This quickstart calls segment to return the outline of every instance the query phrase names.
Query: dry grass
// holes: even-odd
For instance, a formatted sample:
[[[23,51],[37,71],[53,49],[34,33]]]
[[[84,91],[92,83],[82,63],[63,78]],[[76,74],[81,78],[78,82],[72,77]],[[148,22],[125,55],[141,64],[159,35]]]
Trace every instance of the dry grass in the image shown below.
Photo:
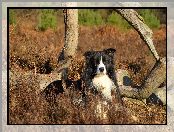
[[[125,108],[120,110],[116,109],[116,104],[112,103],[109,105],[108,114],[109,119],[105,121],[95,116],[95,113],[97,102],[102,98],[91,95],[89,97],[89,101],[86,108],[85,108],[80,105],[74,104],[73,100],[80,98],[80,92],[75,90],[75,88],[68,87],[65,93],[57,96],[54,102],[49,102],[40,94],[39,83],[34,73],[34,69],[38,73],[49,73],[57,66],[57,57],[64,43],[64,34],[63,27],[58,28],[55,33],[53,30],[49,29],[44,32],[38,32],[34,27],[32,22],[25,23],[23,22],[16,26],[16,27],[10,34],[10,70],[12,74],[10,76],[10,91],[9,95],[10,99],[9,106],[9,120],[10,124],[100,124],[104,123],[109,124],[128,124],[132,123],[139,124],[166,124],[166,108],[161,106],[147,105],[137,105],[136,101],[124,100]],[[69,79],[74,80],[78,80],[82,71],[84,62],[83,55],[84,52],[92,49],[95,50],[101,50],[105,48],[116,48],[116,68],[128,69],[135,85],[140,85],[151,68],[153,67],[154,61],[153,57],[147,47],[136,32],[130,29],[128,32],[123,32],[116,28],[111,26],[103,26],[101,27],[80,27],[79,45],[77,55],[77,57],[69,69]],[[154,43],[160,56],[165,58],[166,54],[166,43],[165,26],[159,30],[154,32]],[[135,69],[129,66],[133,64],[141,68],[135,73]],[[10,25],[10,31],[14,28]]]

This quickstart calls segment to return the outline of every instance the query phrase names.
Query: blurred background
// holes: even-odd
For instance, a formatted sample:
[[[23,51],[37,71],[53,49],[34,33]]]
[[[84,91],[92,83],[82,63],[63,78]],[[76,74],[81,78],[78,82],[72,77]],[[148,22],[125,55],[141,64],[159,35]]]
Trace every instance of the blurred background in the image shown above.
[[[64,44],[64,18],[62,9],[10,9],[9,12],[9,30],[10,42],[10,69],[14,66],[20,68],[24,70],[32,70],[37,66],[37,73],[50,73],[57,65],[57,59],[58,55]],[[115,59],[117,68],[125,69],[129,69],[131,73],[137,73],[132,75],[133,79],[135,82],[140,84],[142,80],[151,68],[155,62],[152,55],[145,44],[141,39],[138,34],[121,16],[111,9],[79,9],[79,45],[77,51],[77,55],[80,60],[84,53],[84,52],[90,50],[102,50],[106,48],[116,48],[116,55]],[[166,11],[163,7],[162,9],[135,9],[143,18],[145,23],[153,30],[154,34],[153,36],[154,44],[157,50],[158,54],[162,57],[166,56]],[[138,71],[134,72],[137,67],[140,67]],[[132,69],[128,66],[131,65]]]
[[[62,20],[63,20],[63,10],[61,9],[10,9],[10,24],[15,24],[17,19],[17,18],[21,17],[22,18],[30,18],[30,20],[32,15],[33,20],[37,21],[37,25],[40,30],[45,30],[49,28],[56,28],[56,27],[64,24]],[[127,22],[118,14],[112,9],[79,9],[79,24],[82,25],[86,26],[105,25],[114,25],[120,28],[127,29],[131,28]],[[161,24],[166,24],[166,10],[164,9],[159,9],[161,8],[157,9],[135,9],[143,18],[146,24],[151,28],[159,28]]]

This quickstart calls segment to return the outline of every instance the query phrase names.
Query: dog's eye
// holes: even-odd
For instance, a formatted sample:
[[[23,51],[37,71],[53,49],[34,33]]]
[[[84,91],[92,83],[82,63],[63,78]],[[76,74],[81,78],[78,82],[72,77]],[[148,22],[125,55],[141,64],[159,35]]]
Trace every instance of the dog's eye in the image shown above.
[[[94,60],[94,62],[95,66],[99,64],[99,60],[95,59],[97,60]]]
[[[100,60],[98,58],[96,61],[96,64],[99,64],[100,62]]]
[[[106,58],[104,56],[102,59],[103,62],[106,62]]]

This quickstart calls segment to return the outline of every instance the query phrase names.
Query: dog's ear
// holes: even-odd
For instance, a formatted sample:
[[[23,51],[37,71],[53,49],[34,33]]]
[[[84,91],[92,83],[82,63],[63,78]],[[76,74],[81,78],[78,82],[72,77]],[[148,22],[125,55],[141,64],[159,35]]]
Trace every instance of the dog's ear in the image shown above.
[[[104,52],[112,57],[114,57],[114,55],[116,51],[115,49],[111,48],[104,50]]]
[[[84,53],[85,58],[87,59],[91,58],[94,54],[94,51],[88,51]]]

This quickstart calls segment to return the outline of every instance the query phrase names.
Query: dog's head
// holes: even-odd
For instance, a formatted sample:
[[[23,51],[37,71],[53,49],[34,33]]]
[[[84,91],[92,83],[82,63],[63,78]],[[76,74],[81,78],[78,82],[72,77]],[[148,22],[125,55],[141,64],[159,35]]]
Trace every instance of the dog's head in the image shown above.
[[[91,71],[96,75],[108,74],[107,73],[110,67],[114,65],[114,55],[116,50],[112,48],[107,49],[102,51],[89,51],[84,54],[84,55],[86,59],[87,67],[89,67],[93,70]]]

